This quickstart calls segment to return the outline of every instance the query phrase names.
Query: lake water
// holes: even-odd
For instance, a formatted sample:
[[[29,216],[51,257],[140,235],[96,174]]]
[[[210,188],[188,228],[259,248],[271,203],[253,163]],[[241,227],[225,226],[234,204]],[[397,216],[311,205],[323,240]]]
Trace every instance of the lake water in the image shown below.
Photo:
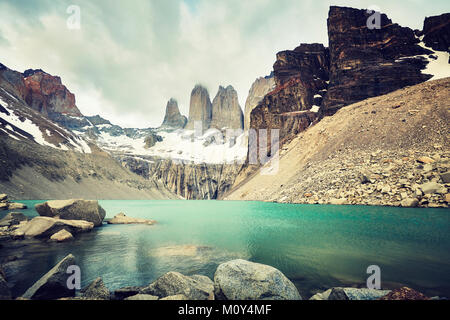
[[[241,258],[273,266],[281,270],[297,287],[305,299],[315,292],[335,286],[364,286],[369,275],[365,272],[369,265],[378,265],[381,269],[382,287],[387,289],[406,285],[432,296],[437,295],[450,297],[450,209],[428,209],[352,206],[304,205],[255,202],[211,201],[181,201],[99,201],[110,219],[119,212],[125,212],[128,216],[158,220],[155,226],[137,225],[104,225],[89,233],[77,235],[74,241],[67,243],[55,243],[27,240],[4,243],[0,250],[0,262],[11,256],[19,257],[14,261],[4,263],[3,267],[16,296],[21,294],[67,254],[72,253],[81,269],[83,286],[100,275],[110,290],[133,285],[146,285],[168,271],[178,271],[187,275],[202,274],[212,278],[219,263],[237,258]],[[30,216],[35,216],[34,205],[43,201],[21,201],[31,207],[24,212]]]

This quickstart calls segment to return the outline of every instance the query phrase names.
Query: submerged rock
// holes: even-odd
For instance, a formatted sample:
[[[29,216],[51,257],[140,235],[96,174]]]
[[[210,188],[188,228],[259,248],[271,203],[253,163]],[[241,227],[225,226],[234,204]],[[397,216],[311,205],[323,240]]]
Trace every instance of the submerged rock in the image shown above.
[[[141,293],[146,294],[154,295],[160,298],[183,294],[190,300],[214,300],[214,283],[208,277],[200,275],[188,276],[183,275],[177,272],[169,272],[157,279],[157,280],[141,291]]]
[[[8,203],[8,210],[16,210],[27,209],[27,206],[24,204],[20,203],[16,203],[12,202],[14,203]]]
[[[63,229],[58,232],[57,232],[50,237],[51,240],[59,242],[63,242],[65,241],[72,240],[73,239],[73,235],[71,233],[64,229]]]
[[[277,269],[270,266],[238,259],[221,264],[217,269],[214,278],[215,294],[217,299],[224,300],[301,300],[302,298],[293,283],[288,279]]]
[[[75,294],[75,290],[68,289],[67,284],[67,280],[69,276],[66,272],[68,267],[76,264],[74,256],[71,254],[69,254],[47,273],[42,277],[30,288],[23,294],[22,298],[28,299],[39,300],[50,300],[62,298],[67,297],[73,297]]]
[[[103,208],[99,205],[97,200],[60,200],[48,201],[44,203],[38,204],[34,207],[40,216],[53,217],[68,220],[82,220],[94,223],[94,226],[100,226],[106,214]]]
[[[107,221],[108,224],[143,224],[152,225],[156,223],[156,221],[155,220],[151,220],[136,218],[126,216],[124,213],[120,213],[113,217],[114,218]]]
[[[77,233],[89,231],[94,228],[94,223],[80,220],[66,220],[58,219],[47,217],[35,217],[30,221],[20,225],[17,229],[13,231],[12,236],[16,238],[21,237],[49,238],[56,233],[64,229],[69,230],[72,234]]]
[[[88,299],[95,300],[108,300],[110,297],[110,293],[109,291],[104,284],[102,278],[98,277],[86,287],[80,292],[82,292],[82,296]]]
[[[328,300],[376,300],[384,296],[390,292],[390,290],[380,290],[364,288],[359,289],[357,288],[345,288],[337,287],[332,289],[331,293],[329,295]]]

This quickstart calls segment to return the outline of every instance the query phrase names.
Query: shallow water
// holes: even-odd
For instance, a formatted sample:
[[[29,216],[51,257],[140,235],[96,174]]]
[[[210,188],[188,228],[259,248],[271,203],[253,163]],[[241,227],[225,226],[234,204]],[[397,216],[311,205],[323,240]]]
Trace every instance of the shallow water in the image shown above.
[[[229,201],[99,201],[109,218],[122,211],[129,216],[158,220],[155,226],[135,225],[105,225],[89,233],[78,235],[74,241],[62,244],[38,241],[19,241],[4,244],[0,251],[0,261],[12,256],[18,256],[17,260],[5,263],[4,268],[15,295],[20,295],[68,253],[74,254],[81,269],[83,286],[100,275],[110,290],[130,285],[146,285],[168,271],[178,271],[184,274],[203,274],[212,278],[218,264],[236,258],[242,258],[276,267],[292,280],[303,296],[308,297],[317,290],[343,285],[364,286],[367,278],[366,270],[369,265],[380,265],[382,286],[386,289],[406,285],[432,296],[437,295],[450,297],[450,210],[354,206],[304,205]],[[35,216],[34,204],[43,201],[21,201],[31,208],[25,211],[28,216]],[[0,218],[6,214],[0,212]]]

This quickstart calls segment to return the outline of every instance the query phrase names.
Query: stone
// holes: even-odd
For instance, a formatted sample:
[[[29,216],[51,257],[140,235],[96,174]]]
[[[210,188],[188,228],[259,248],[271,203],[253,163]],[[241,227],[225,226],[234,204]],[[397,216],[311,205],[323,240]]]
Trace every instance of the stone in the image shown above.
[[[343,205],[347,204],[347,202],[346,198],[334,198],[330,199],[330,204],[335,205]]]
[[[68,289],[67,284],[67,280],[70,275],[66,273],[68,267],[72,265],[76,265],[75,259],[73,255],[69,254],[54,267],[37,281],[34,285],[27,290],[22,296],[22,297],[26,299],[41,300],[52,300],[67,297],[71,297],[75,296],[75,290]]]
[[[167,128],[180,129],[184,128],[187,122],[187,118],[180,113],[177,101],[173,98],[168,101],[166,108],[166,112],[165,115],[161,128]]]
[[[61,200],[47,201],[47,202],[35,205],[35,209],[41,216],[52,217],[68,220],[82,220],[94,223],[94,226],[100,226],[106,214],[103,208],[99,205],[97,200],[77,200],[74,199],[70,200]]]
[[[417,207],[419,204],[419,200],[415,198],[407,198],[402,201],[401,202],[401,206],[404,207]]]
[[[376,300],[388,294],[391,290],[382,290],[363,288],[360,289],[356,288],[347,288],[337,287],[332,289],[329,295],[328,300]]]
[[[217,269],[214,276],[214,290],[216,298],[220,300],[300,300],[302,299],[298,291],[292,282],[288,279],[278,270],[270,266],[239,259],[220,264]]]
[[[154,220],[150,220],[137,218],[127,217],[124,213],[120,213],[113,217],[114,218],[107,221],[108,224],[143,224],[152,225],[156,223],[156,221]]]
[[[147,149],[151,148],[156,145],[157,142],[162,142],[163,140],[164,139],[160,136],[155,134],[152,134],[148,136],[144,139],[144,148]]]
[[[10,204],[6,203],[0,203],[0,210],[8,210],[8,205]]]
[[[450,193],[447,193],[445,196],[445,201],[450,204]]]
[[[244,126],[244,116],[238,100],[238,95],[236,91],[232,86],[227,86],[225,89],[223,86],[219,86],[218,92],[213,100],[212,105],[212,117],[210,125],[210,128],[214,128],[219,129],[226,128],[235,130],[237,129],[241,130]]]
[[[82,296],[91,300],[109,300],[110,298],[110,294],[109,290],[105,286],[101,277],[98,277],[93,281],[86,287],[82,289]]]
[[[73,235],[71,233],[64,229],[61,230],[53,234],[50,238],[51,240],[59,242],[63,242],[65,241],[72,240],[73,239]]]
[[[24,214],[15,212],[9,212],[4,218],[0,220],[0,227],[5,227],[5,226],[9,227],[14,225],[18,225],[20,222],[24,221],[28,221],[28,216],[27,218]]]
[[[13,203],[8,203],[8,210],[16,210],[27,209],[27,206],[25,204],[19,203],[15,203],[11,202]]]
[[[450,183],[450,171],[447,171],[447,172],[440,175],[441,178],[443,183],[448,183],[446,184]]]
[[[317,293],[310,298],[309,300],[328,300],[330,293],[331,295],[332,289],[329,289],[321,293]]]
[[[419,292],[407,287],[401,287],[403,288],[396,289],[383,296],[378,299],[380,300],[429,300],[429,298]]]
[[[186,276],[176,272],[168,272],[140,292],[140,293],[154,295],[160,298],[176,295],[183,294],[190,300],[214,300],[214,283],[208,277],[200,275]]]
[[[434,182],[427,182],[429,183],[422,184],[420,187],[424,194],[430,194],[439,193],[439,191],[443,189],[443,186],[441,184]]]
[[[7,200],[8,197],[7,194],[0,194],[0,201],[4,201]]]
[[[438,16],[425,17],[424,24],[422,33],[424,42],[427,47],[430,47],[434,50],[442,51],[446,51],[450,53],[450,22],[450,13],[446,13]]]
[[[151,295],[145,294],[138,294],[126,298],[123,300],[136,300],[134,301],[146,300],[150,301],[159,300],[159,297]]]
[[[113,299],[116,300],[124,300],[125,298],[139,294],[145,287],[133,286],[128,286],[130,287],[126,287],[120,288],[114,291]]]
[[[164,298],[160,299],[161,300],[174,300],[176,301],[189,300],[185,295],[181,294],[178,295],[168,296]]]
[[[191,93],[190,105],[188,121],[184,129],[194,130],[195,122],[200,122],[202,126],[203,131],[209,129],[212,117],[212,105],[210,99],[209,94],[206,88],[200,85],[196,85]]]
[[[424,164],[430,164],[435,162],[435,160],[431,158],[426,156],[422,156],[417,159],[418,162]]]
[[[19,237],[23,236],[25,237],[48,238],[58,232],[64,229],[68,231],[73,234],[77,233],[90,231],[94,226],[92,222],[90,222],[79,220],[66,220],[58,219],[47,217],[36,217],[24,224],[19,226],[20,227],[13,231],[13,236]]]

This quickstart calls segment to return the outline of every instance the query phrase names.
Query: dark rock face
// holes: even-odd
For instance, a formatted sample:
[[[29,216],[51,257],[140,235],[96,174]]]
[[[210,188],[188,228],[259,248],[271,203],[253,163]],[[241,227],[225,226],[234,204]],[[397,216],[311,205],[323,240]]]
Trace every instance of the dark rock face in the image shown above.
[[[193,131],[195,122],[198,121],[202,123],[203,130],[209,129],[212,117],[212,106],[209,95],[207,89],[200,85],[196,85],[194,89],[192,90],[191,95],[189,115],[188,122],[185,128]]]
[[[92,282],[85,288],[82,291],[83,297],[93,300],[107,300],[110,298],[110,294],[109,290],[105,286],[101,277],[100,277],[98,278],[97,278]]]
[[[212,118],[210,126],[212,128],[220,129],[224,128],[235,129],[243,129],[243,124],[244,118],[242,110],[239,104],[237,92],[235,90],[232,86],[224,87],[220,86],[216,96],[213,101],[212,108]]]
[[[328,91],[323,104],[322,110],[325,115],[333,114],[339,108],[368,98],[385,94],[407,86],[414,85],[428,80],[432,76],[423,74],[420,71],[426,66],[426,62],[419,58],[407,58],[412,56],[433,53],[417,45],[419,41],[411,29],[402,27],[394,23],[384,14],[380,15],[381,29],[371,29],[367,28],[367,20],[372,14],[364,10],[332,6],[329,11],[328,28],[330,51],[330,81]]]
[[[250,115],[251,111],[255,108],[264,97],[268,93],[275,89],[275,81],[274,77],[273,72],[268,76],[259,78],[253,83],[248,95],[245,105],[244,118],[244,130],[248,130],[250,125]]]
[[[429,17],[425,18],[424,25],[422,33],[424,36],[423,40],[426,46],[430,47],[434,50],[450,52],[450,13],[446,13],[438,16]]]
[[[166,111],[163,123],[162,123],[161,127],[166,128],[166,127],[171,128],[179,129],[184,127],[185,126],[187,122],[187,118],[180,113],[177,102],[175,99],[170,99],[167,104],[166,109]]]

